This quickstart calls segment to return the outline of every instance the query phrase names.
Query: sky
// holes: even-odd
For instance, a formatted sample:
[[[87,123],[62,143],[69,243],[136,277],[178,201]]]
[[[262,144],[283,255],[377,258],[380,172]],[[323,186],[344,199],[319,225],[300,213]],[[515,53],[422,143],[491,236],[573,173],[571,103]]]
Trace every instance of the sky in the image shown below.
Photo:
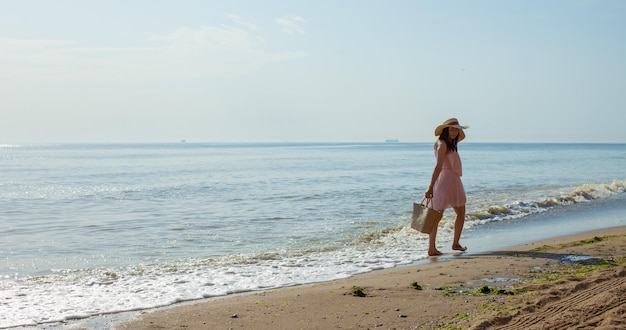
[[[0,145],[35,143],[101,143],[230,142],[381,142],[392,138],[405,142],[432,142],[434,128],[450,116],[471,127],[466,132],[468,142],[626,142],[626,0],[408,1],[322,0],[318,1],[242,0],[214,1],[166,0],[0,0]]]

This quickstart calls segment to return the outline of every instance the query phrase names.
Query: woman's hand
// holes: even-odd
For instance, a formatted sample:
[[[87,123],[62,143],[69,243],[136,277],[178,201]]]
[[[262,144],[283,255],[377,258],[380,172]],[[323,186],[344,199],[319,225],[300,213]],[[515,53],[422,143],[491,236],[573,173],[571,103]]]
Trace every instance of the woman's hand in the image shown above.
[[[433,189],[430,185],[424,195],[426,199],[427,198],[432,198],[433,196]]]

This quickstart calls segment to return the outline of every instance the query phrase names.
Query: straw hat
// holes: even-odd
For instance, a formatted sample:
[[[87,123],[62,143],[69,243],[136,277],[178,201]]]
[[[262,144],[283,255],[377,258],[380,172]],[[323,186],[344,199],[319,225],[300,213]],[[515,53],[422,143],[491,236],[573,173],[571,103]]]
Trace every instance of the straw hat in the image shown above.
[[[465,136],[463,129],[466,129],[470,127],[468,126],[461,126],[456,118],[450,118],[445,121],[435,129],[435,136],[440,136],[444,128],[449,127],[455,127],[459,129],[459,132],[458,141],[464,140]]]

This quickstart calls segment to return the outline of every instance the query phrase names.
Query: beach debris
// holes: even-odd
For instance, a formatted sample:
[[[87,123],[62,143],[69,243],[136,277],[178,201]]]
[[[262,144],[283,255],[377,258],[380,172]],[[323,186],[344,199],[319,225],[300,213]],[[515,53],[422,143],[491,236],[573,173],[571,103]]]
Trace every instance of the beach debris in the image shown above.
[[[415,290],[422,290],[422,286],[420,285],[416,282],[412,282],[411,285]]]
[[[233,314],[229,317],[232,318],[238,318],[238,315],[237,314]]]
[[[478,289],[476,289],[476,292],[482,294],[487,295],[491,294],[508,295],[515,295],[515,292],[509,289],[499,288],[492,288],[486,285],[484,285]]]
[[[351,291],[352,295],[358,297],[366,297],[367,295],[363,290],[363,288],[357,286],[353,286],[350,291]]]
[[[400,313],[399,318],[406,318],[409,316],[405,314],[401,314]]]
[[[511,287],[496,288],[490,287],[487,285],[483,285],[479,287],[467,288],[462,286],[460,287],[451,287],[449,286],[440,288],[436,288],[436,290],[443,290],[446,296],[467,295],[489,295],[493,294],[502,295],[516,295],[515,291]]]
[[[488,286],[484,285],[486,286],[482,286],[479,291],[481,292],[479,293],[485,294],[489,294],[491,293],[491,289]]]

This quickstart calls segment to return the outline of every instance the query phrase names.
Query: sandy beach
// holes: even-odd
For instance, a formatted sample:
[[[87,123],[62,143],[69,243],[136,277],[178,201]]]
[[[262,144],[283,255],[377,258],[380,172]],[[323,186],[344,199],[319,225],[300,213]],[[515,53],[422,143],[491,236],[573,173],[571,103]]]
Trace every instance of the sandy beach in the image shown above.
[[[340,280],[223,297],[144,312],[130,321],[112,325],[117,329],[385,329],[624,329],[626,325],[626,226],[531,243],[503,250],[486,253],[449,253],[439,257],[434,257],[419,265],[372,272]]]

